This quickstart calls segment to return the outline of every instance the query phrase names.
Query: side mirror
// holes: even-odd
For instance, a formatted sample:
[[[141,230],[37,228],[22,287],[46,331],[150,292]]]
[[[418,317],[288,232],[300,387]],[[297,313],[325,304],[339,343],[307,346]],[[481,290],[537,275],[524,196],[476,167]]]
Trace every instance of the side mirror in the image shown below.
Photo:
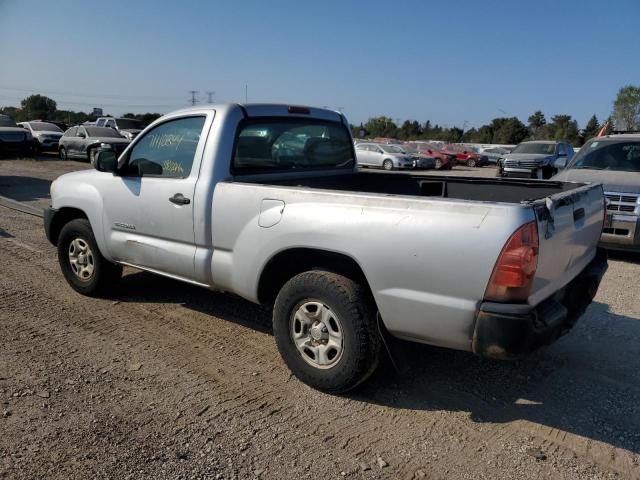
[[[117,169],[117,162],[118,158],[115,152],[110,150],[98,150],[95,156],[95,165],[96,170],[103,172],[115,172]]]
[[[561,170],[565,168],[566,168],[567,160],[566,154],[562,156],[560,156],[554,161],[553,165],[557,170]]]

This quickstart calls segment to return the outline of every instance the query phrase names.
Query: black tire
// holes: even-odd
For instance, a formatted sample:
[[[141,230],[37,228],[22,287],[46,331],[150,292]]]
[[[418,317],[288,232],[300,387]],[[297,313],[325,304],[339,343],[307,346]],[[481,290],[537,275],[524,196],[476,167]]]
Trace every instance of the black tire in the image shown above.
[[[475,159],[471,158],[467,160],[466,165],[473,168],[477,166],[477,163]]]
[[[65,148],[64,147],[60,147],[59,150],[59,158],[64,161],[68,160],[67,152]]]
[[[393,163],[391,160],[387,159],[383,161],[382,168],[385,170],[389,171],[393,170]]]
[[[366,288],[350,279],[334,273],[318,270],[303,272],[289,280],[280,291],[275,302],[273,314],[273,330],[278,349],[285,363],[296,377],[313,388],[330,393],[340,393],[353,389],[367,379],[373,372],[379,363],[381,348],[381,341],[376,324],[376,308],[369,292]],[[302,304],[309,301],[317,301],[328,307],[338,317],[343,340],[341,356],[335,364],[325,369],[313,366],[306,361],[294,343],[292,336],[292,327],[295,313]]]
[[[92,296],[99,296],[105,293],[118,282],[122,274],[122,267],[108,261],[101,255],[88,219],[74,219],[66,224],[62,229],[59,236],[57,245],[59,262],[63,275],[72,288],[83,295]],[[79,239],[87,244],[91,254],[91,264],[93,268],[92,274],[84,279],[76,274],[70,260],[70,248],[72,241]]]

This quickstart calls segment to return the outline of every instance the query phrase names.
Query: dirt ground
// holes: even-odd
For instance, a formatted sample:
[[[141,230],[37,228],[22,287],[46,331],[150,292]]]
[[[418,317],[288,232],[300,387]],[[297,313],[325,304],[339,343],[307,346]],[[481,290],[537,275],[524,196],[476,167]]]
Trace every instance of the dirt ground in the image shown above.
[[[409,370],[401,376],[386,364],[357,393],[334,397],[310,389],[292,377],[280,359],[270,332],[269,312],[229,294],[216,293],[134,270],[127,270],[119,288],[107,299],[86,298],[70,290],[60,273],[54,248],[45,239],[41,218],[0,206],[0,478],[261,479],[317,478],[466,479],[558,478],[563,479],[640,478],[640,256],[615,255],[595,300],[574,330],[553,345],[517,362],[496,362],[460,352],[407,343]],[[0,195],[38,207],[47,205],[49,181],[65,172],[88,167],[78,162],[62,162],[50,158],[37,161],[0,160]],[[491,167],[470,173],[493,176]]]

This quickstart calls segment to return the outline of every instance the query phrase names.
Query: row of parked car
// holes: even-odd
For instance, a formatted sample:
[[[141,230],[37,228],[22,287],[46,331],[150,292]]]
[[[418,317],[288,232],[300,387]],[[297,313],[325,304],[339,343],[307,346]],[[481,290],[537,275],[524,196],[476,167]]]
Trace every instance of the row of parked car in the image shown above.
[[[481,149],[462,144],[448,144],[432,142],[392,142],[376,139],[372,141],[364,141],[356,140],[355,148],[358,164],[364,167],[378,167],[386,170],[401,169],[430,169],[447,170],[456,165],[465,165],[469,167],[481,167],[492,164],[496,164],[498,160],[508,154],[510,150],[504,147],[494,146]]]
[[[0,153],[7,154],[30,155],[42,152],[57,152],[62,160],[70,158],[92,161],[97,148],[110,148],[120,153],[146,126],[140,120],[125,118],[102,117],[93,122],[87,122],[81,125],[69,127],[61,122],[35,120],[17,123],[10,117],[6,115],[0,115]]]

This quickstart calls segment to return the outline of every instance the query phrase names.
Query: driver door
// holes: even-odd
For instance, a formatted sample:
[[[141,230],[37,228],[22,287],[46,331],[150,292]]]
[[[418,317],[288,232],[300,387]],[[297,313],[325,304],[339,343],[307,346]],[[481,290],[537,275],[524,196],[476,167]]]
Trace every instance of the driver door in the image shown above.
[[[193,280],[195,247],[193,211],[195,187],[205,140],[202,134],[207,115],[203,114],[168,119],[140,137],[129,151],[118,171],[119,176],[114,177],[104,195],[104,207],[103,224],[111,254],[115,260],[154,271]]]

